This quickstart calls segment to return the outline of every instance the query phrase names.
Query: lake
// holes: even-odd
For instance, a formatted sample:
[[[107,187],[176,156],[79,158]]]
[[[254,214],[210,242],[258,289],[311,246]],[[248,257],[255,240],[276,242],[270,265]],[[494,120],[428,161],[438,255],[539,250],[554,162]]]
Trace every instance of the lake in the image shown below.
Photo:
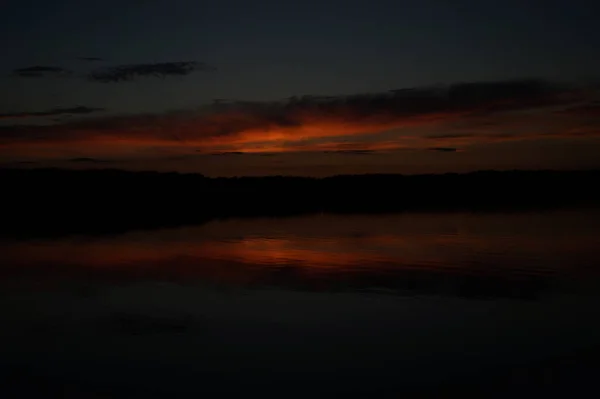
[[[169,397],[241,395],[279,397],[398,396],[459,392],[482,393],[486,397],[547,392],[574,395],[593,386],[600,345],[600,227],[600,210],[561,210],[538,212],[491,213],[413,213],[370,215],[316,215],[280,218],[217,220],[197,226],[104,235],[22,240],[4,239],[0,244],[0,366],[4,380],[2,389],[15,397],[43,394],[52,397]]]

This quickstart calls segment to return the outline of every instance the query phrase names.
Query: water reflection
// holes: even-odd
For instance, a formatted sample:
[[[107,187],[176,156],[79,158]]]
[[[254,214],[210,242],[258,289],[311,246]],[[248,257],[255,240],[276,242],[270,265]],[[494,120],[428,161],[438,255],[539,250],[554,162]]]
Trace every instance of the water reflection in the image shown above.
[[[290,289],[329,291],[371,291],[455,295],[479,298],[503,296],[526,299],[536,298],[549,287],[551,280],[571,281],[572,277],[593,274],[600,263],[599,238],[593,223],[595,212],[557,211],[548,213],[480,214],[416,214],[344,217],[328,215],[281,219],[225,220],[191,228],[137,232],[107,237],[73,237],[52,240],[4,242],[0,248],[1,273],[5,279],[28,276],[44,276],[44,280],[75,278],[138,280],[195,280],[237,286],[272,286]]]
[[[25,394],[35,387],[59,392],[68,385],[76,398],[91,394],[110,397],[169,397],[243,395],[270,391],[272,397],[315,396],[315,392],[336,396],[399,396],[441,387],[435,397],[456,385],[485,381],[493,387],[505,386],[512,376],[530,371],[537,376],[549,364],[555,375],[585,375],[585,354],[597,353],[600,255],[596,211],[563,211],[540,213],[486,214],[411,214],[349,217],[328,215],[281,219],[222,220],[191,228],[132,232],[116,236],[80,237],[32,241],[5,241],[0,244],[0,312],[4,321],[0,334],[0,395],[4,386]],[[574,384],[569,379],[567,394],[573,395]],[[44,396],[48,392],[34,391],[33,396]],[[491,397],[485,389],[478,397]]]

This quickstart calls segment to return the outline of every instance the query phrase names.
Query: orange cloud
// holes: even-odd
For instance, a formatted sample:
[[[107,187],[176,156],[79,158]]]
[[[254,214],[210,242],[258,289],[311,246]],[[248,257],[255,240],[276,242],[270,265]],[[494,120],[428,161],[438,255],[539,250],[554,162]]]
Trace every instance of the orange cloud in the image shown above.
[[[568,107],[580,100],[583,92],[539,81],[524,80],[520,81],[463,83],[440,88],[396,90],[384,93],[333,97],[319,97],[307,96],[280,102],[236,102],[215,104],[193,111],[148,115],[134,115],[84,119],[56,125],[0,126],[0,148],[24,151],[29,149],[86,148],[90,151],[121,149],[134,152],[142,148],[182,148],[208,154],[216,152],[270,152],[364,150],[390,150],[404,148],[453,148],[462,145],[537,137],[568,136],[576,126],[564,121],[569,113],[547,113],[550,117],[561,118],[563,129],[560,133],[545,132],[543,126],[518,126],[515,132],[498,131],[502,128],[502,122],[497,126],[469,126],[472,122],[487,116],[494,116],[501,121],[522,118],[523,110],[532,115],[556,106]],[[422,129],[429,129],[429,135],[414,134]],[[432,135],[433,131],[446,132],[444,137]],[[553,127],[547,118],[546,126]]]

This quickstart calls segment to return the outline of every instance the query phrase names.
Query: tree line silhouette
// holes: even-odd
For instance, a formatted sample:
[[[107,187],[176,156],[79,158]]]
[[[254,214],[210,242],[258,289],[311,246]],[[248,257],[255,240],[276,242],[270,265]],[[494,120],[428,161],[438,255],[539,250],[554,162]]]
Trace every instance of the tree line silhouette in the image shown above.
[[[600,170],[566,171],[482,171],[460,174],[456,173],[411,175],[387,174],[341,175],[323,178],[276,176],[254,177],[212,178],[199,174],[147,172],[134,172],[111,169],[81,170],[51,169],[0,169],[5,216],[0,231],[2,236],[29,236],[71,233],[106,233],[138,228],[153,228],[202,223],[215,218],[294,215],[308,213],[380,213],[414,211],[487,211],[532,210],[560,207],[595,206],[600,204],[600,193],[593,183],[600,180]]]

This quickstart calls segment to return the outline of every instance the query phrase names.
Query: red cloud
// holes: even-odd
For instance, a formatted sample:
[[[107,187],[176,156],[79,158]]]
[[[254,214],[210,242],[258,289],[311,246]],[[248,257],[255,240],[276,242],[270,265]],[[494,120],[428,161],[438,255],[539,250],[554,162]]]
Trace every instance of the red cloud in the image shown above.
[[[171,113],[160,115],[141,115],[92,118],[52,126],[0,126],[0,146],[11,149],[76,147],[94,150],[105,148],[131,150],[148,147],[189,147],[205,153],[235,151],[246,152],[319,151],[328,150],[388,150],[400,148],[454,148],[458,145],[528,138],[568,135],[577,125],[565,126],[560,133],[545,132],[538,127],[533,131],[515,133],[498,131],[503,125],[478,126],[475,133],[468,125],[482,116],[501,115],[500,122],[517,118],[511,111],[537,113],[549,106],[571,106],[582,97],[583,92],[538,81],[521,81],[469,83],[452,85],[445,88],[397,90],[385,93],[335,97],[303,97],[281,102],[236,102],[212,105],[195,111]],[[415,135],[410,132],[429,127],[429,135]],[[383,132],[401,129],[403,131],[391,137]],[[546,112],[550,116],[564,118],[569,115]],[[435,130],[445,133],[435,138],[431,133]],[[354,144],[341,143],[339,138],[345,138]]]

